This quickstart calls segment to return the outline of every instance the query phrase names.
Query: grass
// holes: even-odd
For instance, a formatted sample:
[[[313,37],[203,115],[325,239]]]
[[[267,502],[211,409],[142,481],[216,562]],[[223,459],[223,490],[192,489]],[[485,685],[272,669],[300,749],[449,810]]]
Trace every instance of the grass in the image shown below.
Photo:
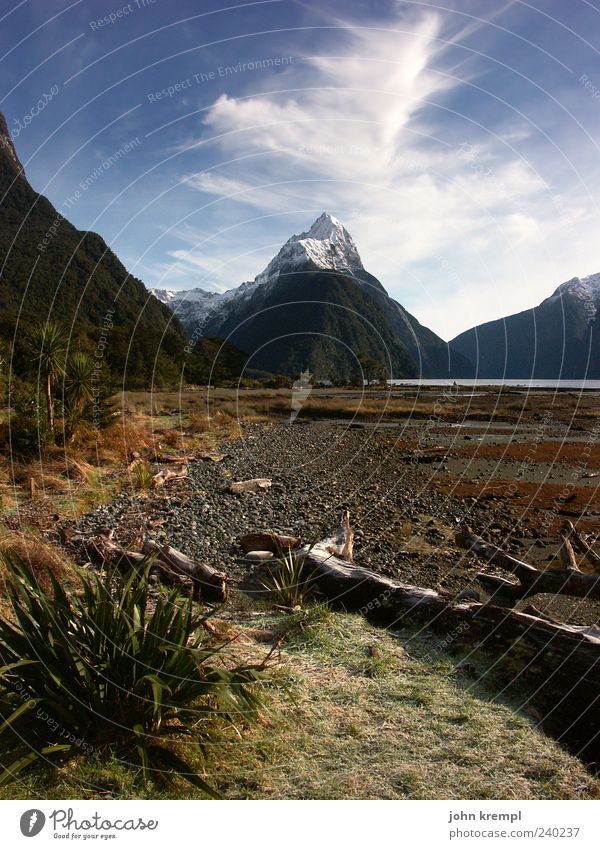
[[[263,666],[229,663],[228,642],[216,641],[207,621],[210,615],[175,589],[167,593],[153,591],[149,578],[152,562],[143,563],[125,578],[115,569],[103,577],[85,570],[79,572],[78,587],[69,586],[50,569],[45,572],[52,591],[41,587],[36,569],[13,552],[2,557],[6,577],[4,590],[10,601],[12,616],[0,619],[0,748],[4,769],[0,773],[0,786],[18,781],[21,775],[39,762],[53,762],[77,752],[99,757],[108,750],[142,769],[144,782],[158,779],[171,788],[186,780],[210,796],[219,795],[204,779],[197,766],[180,755],[181,741],[202,760],[206,758],[215,726],[222,722],[237,741],[241,729],[256,720],[260,703],[258,688]]]
[[[281,694],[275,694],[268,726],[253,730],[236,758],[227,742],[214,757],[221,762],[220,790],[228,798],[423,799],[529,799],[583,798],[595,795],[598,787],[579,762],[536,729],[531,719],[515,712],[513,705],[494,702],[492,693],[457,670],[456,662],[442,652],[433,652],[428,639],[413,632],[391,634],[373,628],[360,617],[329,612],[319,607],[315,618],[288,640],[283,651],[280,673],[287,681],[293,698],[293,709]]]
[[[153,476],[152,468],[147,460],[141,460],[135,464],[135,465],[131,471],[132,485],[135,492],[147,492],[151,489]]]
[[[201,454],[215,449],[222,440],[239,436],[239,428],[236,422],[220,410],[211,419],[207,418],[197,392],[192,403],[176,406],[176,395],[166,404],[157,402],[149,404],[150,393],[126,393],[135,397],[135,401],[127,401],[108,427],[97,432],[83,428],[68,446],[51,445],[46,448],[43,457],[36,456],[27,461],[0,457],[0,515],[18,514],[23,504],[30,504],[30,480],[34,482],[36,503],[41,508],[45,504],[51,514],[58,513],[64,517],[75,518],[103,503],[110,502],[121,490],[147,492],[151,483],[151,465],[160,455]],[[141,463],[133,469],[129,468],[134,451],[141,455]]]
[[[573,416],[587,423],[600,415],[594,393],[528,391],[511,387],[494,387],[487,392],[483,386],[473,390],[464,386],[456,396],[444,395],[445,389],[440,387],[423,388],[398,386],[391,389],[371,388],[359,389],[315,388],[302,407],[301,418],[354,418],[366,421],[412,418],[420,420],[433,417],[458,423],[466,418],[484,421],[530,419],[533,413],[550,412],[555,421],[570,422]],[[185,419],[189,415],[211,416],[210,427],[214,426],[220,415],[234,423],[240,420],[264,421],[288,417],[291,411],[292,389],[237,389],[217,388],[210,390],[153,393],[135,392],[122,393],[114,399],[128,415],[161,416],[175,411]]]
[[[275,678],[282,687],[272,690],[260,723],[245,734],[242,744],[232,742],[231,726],[224,722],[215,730],[207,779],[227,798],[550,798],[600,798],[598,786],[579,762],[538,730],[533,717],[518,711],[516,704],[495,702],[493,682],[478,683],[449,656],[434,650],[427,637],[406,631],[395,635],[375,629],[359,618],[317,607],[290,615],[266,611],[228,612],[234,659],[261,661],[269,644],[280,643]],[[72,516],[132,485],[126,469],[134,449],[149,463],[156,454],[210,450],[223,438],[238,435],[237,415],[256,420],[290,414],[290,392],[283,390],[215,390],[209,419],[201,393],[130,393],[122,398],[122,414],[97,442],[80,441],[69,447],[70,465],[65,467],[65,449],[53,449],[42,470],[34,464],[17,468],[17,489],[25,493],[30,475],[46,482],[46,490],[38,482],[38,498],[52,498],[52,510]],[[108,748],[100,758],[75,754],[54,772],[42,765],[1,790],[6,798],[199,798],[203,793],[179,784],[171,789],[152,783]],[[373,391],[361,402],[361,392],[315,391],[302,415],[347,418],[360,408],[359,417],[379,417],[387,400]],[[55,577],[71,580],[70,564],[35,533],[7,531],[0,535],[0,550],[16,549],[35,571],[53,552]],[[391,415],[431,415],[431,407],[411,390],[393,395]],[[497,396],[445,407],[456,417],[488,414]],[[524,404],[506,392],[496,416],[515,418]],[[13,510],[12,469],[3,468],[5,510]],[[573,414],[577,400],[562,393],[555,419]],[[586,396],[577,416],[595,415]],[[552,406],[547,395],[535,408],[542,410]],[[204,765],[190,754],[190,765],[200,770]],[[401,538],[410,533],[409,525],[398,528]],[[183,754],[189,755],[184,741],[177,741]],[[0,591],[0,615],[5,610]]]
[[[191,454],[211,451],[223,440],[240,437],[240,422],[276,420],[289,417],[293,392],[288,389],[222,389],[174,392],[123,392],[111,399],[116,408],[111,426],[97,433],[85,427],[67,447],[53,446],[47,449],[44,459],[16,463],[0,462],[0,510],[9,512],[18,508],[19,500],[27,500],[30,478],[34,479],[38,499],[52,500],[57,512],[70,517],[76,517],[101,503],[111,500],[120,489],[131,489],[131,475],[126,471],[134,451],[150,463],[162,454]],[[459,422],[466,418],[489,422],[494,419],[531,420],[532,414],[551,413],[553,421],[570,421],[573,417],[586,427],[598,414],[594,393],[537,393],[534,397],[522,391],[508,389],[472,394],[466,389],[450,401],[436,388],[418,391],[415,387],[395,387],[391,392],[379,389],[315,389],[302,408],[300,416],[305,419],[327,418],[359,421],[431,419]]]
[[[331,612],[326,606],[316,606],[309,611],[285,615],[268,610],[239,612],[228,627],[237,638],[230,646],[237,659],[251,662],[264,657],[265,639],[282,642],[278,664],[270,672],[278,687],[271,689],[259,724],[247,730],[242,742],[234,740],[225,722],[212,739],[208,779],[225,798],[288,799],[581,799],[598,797],[598,785],[578,761],[536,729],[533,718],[518,713],[510,702],[496,703],[492,689],[477,683],[430,639],[413,631],[390,633],[372,627],[360,617]],[[3,798],[197,798],[194,788],[175,791],[147,783],[113,755],[102,762],[82,757],[72,759],[52,775],[42,768],[3,790]]]
[[[0,527],[0,618],[11,618],[11,610],[5,588],[8,575],[3,557],[10,554],[16,554],[31,570],[40,586],[45,592],[51,592],[51,583],[49,572],[60,582],[78,586],[79,582],[79,572],[75,564],[64,553],[32,531],[24,530],[15,531]]]
[[[291,550],[281,552],[277,558],[269,562],[269,575],[262,580],[263,587],[283,605],[293,608],[298,607],[303,608],[317,595],[315,583],[316,579],[314,572],[309,569],[304,558]]]

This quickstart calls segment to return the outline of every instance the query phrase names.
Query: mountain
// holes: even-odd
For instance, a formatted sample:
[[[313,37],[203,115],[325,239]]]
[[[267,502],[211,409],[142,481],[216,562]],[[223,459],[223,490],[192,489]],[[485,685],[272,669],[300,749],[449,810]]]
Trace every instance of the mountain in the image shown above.
[[[560,285],[551,296],[534,308],[471,328],[453,339],[450,344],[451,350],[468,358],[476,367],[476,376],[481,378],[542,379],[600,379],[600,324],[598,320],[600,308],[600,273],[581,278],[576,277]]]
[[[50,320],[59,321],[69,332],[74,346],[95,353],[102,339],[101,357],[115,376],[126,380],[127,385],[176,382],[180,376],[186,339],[183,329],[170,310],[151,295],[141,281],[131,276],[99,235],[77,229],[58,212],[49,201],[30,186],[10,136],[4,116],[0,115],[0,337],[11,344],[14,338],[13,367],[18,371],[26,372],[30,358],[23,343],[28,329],[36,322]]]
[[[306,232],[291,237],[267,266],[254,280],[222,293],[215,293],[196,288],[167,297],[157,290],[154,294],[172,308],[191,334],[226,338],[249,355],[248,367],[276,373],[295,375],[307,369],[320,378],[350,377],[360,371],[358,358],[369,358],[381,363],[387,375],[395,378],[460,376],[473,370],[460,354],[455,354],[450,368],[447,344],[419,322],[387,294],[381,283],[364,268],[354,241],[340,221],[324,212]]]

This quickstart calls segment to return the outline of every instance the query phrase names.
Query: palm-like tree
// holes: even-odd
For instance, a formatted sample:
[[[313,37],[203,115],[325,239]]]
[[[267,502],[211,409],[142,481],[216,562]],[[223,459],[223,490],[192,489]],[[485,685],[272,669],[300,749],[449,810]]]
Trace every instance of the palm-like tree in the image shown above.
[[[48,425],[51,433],[54,434],[54,411],[53,392],[56,381],[65,374],[65,363],[68,341],[61,327],[57,323],[50,322],[37,324],[29,334],[28,343],[38,365],[39,373],[44,383],[45,389]]]
[[[76,352],[70,356],[67,364],[65,380],[65,394],[73,409],[81,413],[88,403],[92,401],[94,394],[94,360],[89,354],[82,352]]]
[[[81,352],[76,352],[70,356],[67,365],[64,384],[65,394],[63,412],[64,435],[68,441],[73,437],[77,429],[86,419],[86,414],[88,406],[94,397],[94,370],[95,366],[93,358],[88,354]]]

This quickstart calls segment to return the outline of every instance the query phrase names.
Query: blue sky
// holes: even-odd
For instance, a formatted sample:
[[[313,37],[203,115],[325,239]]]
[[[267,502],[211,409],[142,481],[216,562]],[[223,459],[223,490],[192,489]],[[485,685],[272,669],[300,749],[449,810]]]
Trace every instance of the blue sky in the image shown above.
[[[214,0],[131,0],[1,0],[0,5],[0,103],[32,185],[80,228],[98,230],[129,268],[149,286],[224,290],[256,276],[291,233],[304,231],[324,209],[338,217],[352,233],[365,265],[399,301],[446,340],[471,325],[535,305],[565,279],[600,271],[599,225],[600,131],[600,0],[493,0],[445,0],[438,3],[397,0],[218,2]]]

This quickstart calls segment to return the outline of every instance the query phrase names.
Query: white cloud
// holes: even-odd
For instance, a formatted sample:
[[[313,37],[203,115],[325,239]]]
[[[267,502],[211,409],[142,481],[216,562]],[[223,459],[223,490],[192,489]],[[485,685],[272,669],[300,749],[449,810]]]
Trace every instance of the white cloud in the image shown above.
[[[237,98],[221,95],[206,115],[201,143],[216,150],[223,162],[186,178],[189,187],[218,200],[224,222],[242,218],[241,204],[261,210],[266,216],[304,210],[328,210],[342,219],[354,237],[366,267],[397,297],[445,339],[477,322],[535,303],[564,278],[580,272],[578,242],[591,232],[583,207],[559,196],[530,162],[523,160],[511,146],[529,141],[533,128],[518,115],[499,139],[492,126],[478,129],[468,121],[451,121],[443,105],[461,83],[445,72],[441,17],[429,10],[416,18],[404,17],[390,29],[341,27],[325,55],[315,55],[296,62],[278,79],[283,90]],[[239,281],[253,277],[265,264],[274,229],[267,217],[262,242],[249,245],[231,238],[172,254],[180,266],[201,272],[208,289],[234,285],[233,273],[239,271]],[[561,237],[577,222],[578,235],[552,259]],[[457,138],[458,126],[465,129],[464,137]]]

